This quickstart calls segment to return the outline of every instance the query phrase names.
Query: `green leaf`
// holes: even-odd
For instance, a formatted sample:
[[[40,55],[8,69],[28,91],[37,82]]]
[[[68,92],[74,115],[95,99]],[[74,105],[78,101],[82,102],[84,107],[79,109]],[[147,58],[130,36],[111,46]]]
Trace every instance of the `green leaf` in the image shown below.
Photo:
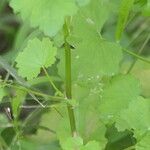
[[[99,116],[99,112],[98,107],[100,104],[99,94],[100,90],[101,90],[100,85],[94,87],[94,86],[90,88],[84,87],[77,84],[75,84],[71,87],[73,87],[73,98],[77,99],[79,104],[76,108],[75,106],[74,113],[75,111],[77,130],[82,137],[84,137],[84,142],[89,142],[87,141],[95,140],[99,141],[100,144],[102,148],[104,148],[107,142],[107,140],[105,137],[106,128],[104,124],[100,121]]]
[[[12,100],[11,102],[12,106],[12,110],[14,118],[17,119],[18,116],[20,112],[20,108],[19,107],[23,102],[25,99],[27,93],[24,91],[20,90],[16,90],[15,96]]]
[[[146,16],[150,16],[150,0],[148,0],[147,3],[148,4],[144,7],[143,11],[143,15]]]
[[[7,118],[4,114],[0,114],[0,127],[1,125],[0,129],[0,133],[5,129],[7,124],[9,124],[9,122]]]
[[[119,16],[116,30],[116,39],[118,42],[121,38],[123,32],[126,25],[130,10],[131,10],[134,3],[134,0],[122,0],[120,8]]]
[[[87,4],[91,1],[89,0],[76,0],[79,5],[82,6]]]
[[[61,150],[57,143],[55,142],[51,142],[51,141],[46,143],[42,143],[40,140],[36,140],[32,137],[25,137],[27,138],[22,137],[22,138],[18,140],[19,141],[14,144],[15,145],[11,144],[13,145],[9,148],[11,148],[11,150],[21,150],[19,149],[24,150]]]
[[[130,104],[128,108],[124,110],[120,113],[120,118],[117,122],[116,125],[119,130],[130,129],[130,130],[133,129],[135,134],[135,136],[137,139],[141,138],[141,136],[147,132],[149,132],[150,128],[150,100],[139,97],[140,98],[133,99]]]
[[[63,117],[64,118],[60,118],[58,121],[58,124],[56,130],[57,137],[59,141],[60,145],[62,145],[63,147],[63,145],[66,141],[66,139],[71,137],[71,132],[69,118],[67,114],[67,109],[62,108],[65,109],[63,111],[63,115],[62,113]]]
[[[29,21],[32,27],[37,27],[47,35],[52,36],[56,35],[56,34],[62,27],[64,23],[64,20],[66,16],[70,16],[74,15],[77,11],[77,6],[75,0],[54,0],[56,1],[50,0],[38,0],[34,1],[28,0],[11,0],[10,5],[14,10],[17,14],[19,11],[21,14],[22,19],[25,21]]]
[[[76,50],[74,53],[74,68],[78,71],[78,75],[77,78],[79,78],[82,76],[83,79],[91,78],[95,79],[99,79],[100,76],[107,75],[111,76],[117,73],[119,69],[119,62],[120,62],[122,58],[122,54],[121,49],[117,44],[105,41],[105,40],[100,39],[100,38],[97,33],[97,35],[91,35],[87,33],[87,37],[91,37],[91,41],[90,39],[84,41],[78,45],[75,46]]]
[[[43,67],[47,68],[52,65],[55,61],[56,60],[55,58],[57,50],[53,45],[51,41],[47,38],[43,38],[41,42],[38,38],[33,38],[35,39],[29,40],[29,41],[26,48],[22,51],[24,52],[19,53],[18,57],[16,59],[19,76],[20,74],[22,77],[26,77],[29,80],[35,78],[40,73],[40,69]]]
[[[75,48],[72,52],[72,64],[73,80],[77,80],[77,79],[81,78],[81,80],[87,80],[87,78],[91,78],[96,79],[103,75],[110,75],[110,76],[117,73],[119,69],[119,64],[122,58],[122,52],[121,48],[118,44],[109,42],[101,38],[100,32],[104,24],[108,17],[109,8],[106,1],[100,0],[93,0],[90,4],[80,10],[78,14],[73,18],[71,35],[68,38],[68,42]],[[64,79],[64,67],[65,61],[64,63],[63,57],[63,53],[60,58],[60,62],[58,67],[59,69],[59,73]]]
[[[81,148],[80,150],[102,150],[100,147],[99,143],[95,141],[89,141],[86,145]]]
[[[18,83],[24,86],[29,86],[29,85],[24,79],[19,76],[18,77],[17,71],[4,59],[1,55],[0,58],[0,64],[4,70],[5,69]]]
[[[114,120],[119,113],[124,109],[127,108],[131,100],[136,99],[140,93],[140,85],[137,79],[130,75],[119,75],[112,78],[109,83],[104,84],[103,92],[101,94],[101,103],[99,107],[101,116],[102,119],[106,121],[111,120],[114,122]]]
[[[77,136],[78,137],[71,137],[66,139],[65,143],[62,144],[64,145],[61,145],[63,149],[64,150],[101,150],[99,143],[100,142],[94,141],[90,141],[85,145],[83,145],[83,139],[82,138]]]
[[[10,146],[16,134],[16,133],[13,127],[11,125],[11,127],[7,127],[7,125],[10,126],[8,125],[10,124],[6,124],[6,128],[1,132],[1,138],[2,138],[4,143],[6,144],[4,145]]]
[[[89,4],[84,7],[83,6],[81,10],[80,8],[80,11],[83,16],[87,21],[90,25],[90,23],[94,25],[92,26],[95,26],[95,30],[97,29],[98,32],[100,32],[104,24],[108,18],[111,10],[111,6],[110,8],[111,5],[107,2],[109,1],[101,0],[92,0]],[[86,1],[88,0],[84,0],[82,1]]]
[[[106,149],[111,150],[123,150],[130,146],[135,145],[136,141],[136,140],[133,136],[133,132],[128,130],[123,131],[119,132],[115,126],[115,124],[111,124],[107,125],[107,131],[105,135],[107,137],[108,141],[107,146],[106,144]]]
[[[147,135],[145,136],[137,143],[135,147],[136,149],[137,150],[149,150],[150,148],[150,133],[147,133],[149,134],[145,134]]]
[[[79,150],[80,148],[83,144],[83,139],[82,138],[77,136],[78,137],[70,137],[66,139],[64,143],[61,144],[63,145],[61,145],[63,149],[64,150]]]

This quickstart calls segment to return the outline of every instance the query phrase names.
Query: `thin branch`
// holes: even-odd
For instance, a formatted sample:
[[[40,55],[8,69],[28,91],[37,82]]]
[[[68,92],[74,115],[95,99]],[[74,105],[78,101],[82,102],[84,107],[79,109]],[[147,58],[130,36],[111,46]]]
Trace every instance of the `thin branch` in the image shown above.
[[[20,86],[16,86],[11,84],[6,84],[6,86],[21,90],[25,91],[29,93],[31,93],[35,95],[40,96],[45,98],[49,98],[56,102],[62,102],[67,99],[65,99],[65,98],[53,96],[43,93],[42,93],[38,91],[34,91],[34,90],[18,85]]]
[[[126,49],[122,49],[123,51],[136,58],[150,64],[150,60],[147,59],[141,56],[139,56],[139,55],[132,52]]]
[[[149,36],[148,36],[143,44],[139,50],[137,54],[139,55],[143,52],[144,48],[148,42],[150,38],[150,33]],[[133,62],[131,64],[127,72],[127,74],[131,72],[131,71],[135,65],[137,61],[137,58],[135,58]]]
[[[42,67],[44,72],[48,79],[50,83],[55,90],[58,95],[64,97],[63,93],[56,87],[51,78],[47,71],[44,67]]]

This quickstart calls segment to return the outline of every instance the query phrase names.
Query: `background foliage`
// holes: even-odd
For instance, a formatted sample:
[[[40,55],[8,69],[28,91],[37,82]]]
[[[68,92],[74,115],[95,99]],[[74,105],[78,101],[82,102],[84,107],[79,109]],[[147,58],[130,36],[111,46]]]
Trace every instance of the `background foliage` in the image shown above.
[[[55,150],[71,150],[75,148],[81,150],[149,150],[150,148],[150,61],[149,57],[150,53],[150,0],[54,0],[36,0],[36,2],[32,0],[0,0],[0,73],[1,77],[0,82],[0,149],[23,150],[46,150],[50,149]],[[72,100],[68,102],[65,96],[65,48],[71,49],[72,57]],[[73,107],[75,115],[78,136],[72,137],[71,132],[68,114],[66,109],[66,105]]]

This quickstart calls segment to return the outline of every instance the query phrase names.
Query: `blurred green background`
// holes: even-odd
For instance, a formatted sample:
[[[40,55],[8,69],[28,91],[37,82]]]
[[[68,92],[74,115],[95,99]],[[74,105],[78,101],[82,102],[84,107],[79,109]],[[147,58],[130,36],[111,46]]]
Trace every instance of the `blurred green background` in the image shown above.
[[[0,56],[7,62],[11,65],[14,66],[14,60],[18,52],[22,50],[26,44],[27,40],[37,35],[41,34],[39,31],[31,29],[28,23],[22,22],[19,16],[15,15],[11,9],[8,4],[9,0],[0,0]],[[150,14],[150,8],[147,8],[146,3],[148,2],[145,0],[136,0],[134,7],[128,21],[123,37],[121,41],[121,45],[125,48],[127,48],[135,53],[139,53],[140,55],[149,59],[150,57],[150,17],[147,16]],[[60,117],[56,111],[54,115],[51,114],[51,119],[49,116],[50,109],[42,110],[42,109],[35,113],[29,121],[30,126],[25,131],[26,138],[24,138],[21,140],[24,150],[30,149],[33,150],[54,149],[54,148],[59,150],[58,142],[55,139],[55,134],[48,129],[42,129],[42,127],[49,127],[50,122],[54,127]],[[123,133],[119,133],[113,126],[107,128],[108,129],[106,137],[109,139],[109,144],[108,142],[106,150],[120,150],[124,148],[123,144],[119,145],[120,141],[125,145],[131,145],[135,142],[132,134],[127,131]],[[141,82],[143,90],[142,95],[147,98],[150,98],[150,65],[144,62],[138,60],[131,71]],[[1,144],[10,144],[12,139],[15,134],[9,123],[9,120],[6,114],[5,109],[10,103],[0,103],[0,129],[1,133],[0,142],[0,150],[1,150]],[[115,32],[117,20],[118,12],[118,8],[120,4],[120,0],[112,0],[116,5],[112,6],[114,13],[105,24],[102,33],[103,37],[110,41],[115,41]],[[121,72],[125,73],[131,64],[135,59],[127,54],[125,58],[121,64]],[[24,119],[30,114],[34,111],[34,109],[26,110],[25,109],[21,111],[20,120]],[[45,84],[35,87],[47,92],[50,91],[53,95],[53,91]],[[0,75],[4,80],[7,76],[7,71],[0,66]],[[35,103],[30,97],[30,100],[26,99],[26,103],[29,105]],[[113,141],[114,137],[121,137],[119,141]],[[55,65],[53,75],[57,74]],[[55,142],[49,143],[50,140],[54,140]],[[58,86],[61,85],[58,81]],[[11,149],[17,149],[16,147]],[[11,75],[9,78],[12,79]],[[40,129],[37,131],[38,127]]]

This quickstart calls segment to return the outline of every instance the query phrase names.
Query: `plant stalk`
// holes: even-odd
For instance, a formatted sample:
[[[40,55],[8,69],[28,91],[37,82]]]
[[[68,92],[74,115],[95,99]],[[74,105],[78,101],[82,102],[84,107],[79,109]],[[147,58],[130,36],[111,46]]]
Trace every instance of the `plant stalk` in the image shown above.
[[[67,100],[71,100],[72,98],[72,86],[71,75],[72,77],[71,72],[71,51],[70,46],[67,41],[67,37],[69,36],[69,32],[68,27],[66,22],[65,21],[64,28],[64,36],[65,44],[64,42],[65,50],[65,78],[66,90],[66,94]],[[67,104],[68,113],[69,117],[71,130],[72,134],[72,136],[75,136],[76,134],[76,125],[74,111],[71,105],[69,104]]]
[[[145,46],[148,42],[150,38],[150,34],[149,34],[142,46],[139,50],[137,54],[140,55],[143,51]],[[131,64],[127,72],[128,75],[130,72],[131,72],[137,61],[137,58],[135,58]]]
[[[150,60],[143,57],[131,51],[126,49],[122,49],[123,51],[132,56],[136,58],[137,59],[138,59],[146,63],[150,64]]]

